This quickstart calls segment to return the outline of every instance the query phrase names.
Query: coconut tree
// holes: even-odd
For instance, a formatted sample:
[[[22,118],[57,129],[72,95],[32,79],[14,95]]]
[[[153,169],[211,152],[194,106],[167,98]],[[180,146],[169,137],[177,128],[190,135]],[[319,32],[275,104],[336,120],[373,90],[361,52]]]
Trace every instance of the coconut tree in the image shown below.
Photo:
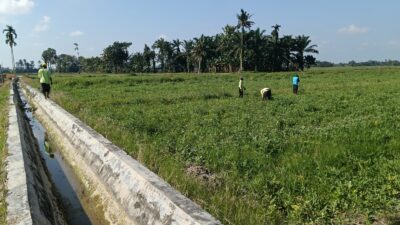
[[[310,41],[309,36],[301,35],[297,36],[296,35],[294,42],[294,49],[292,49],[296,52],[295,54],[296,60],[299,65],[300,70],[304,70],[304,53],[313,53],[317,54],[319,53],[318,50],[316,50],[317,45],[310,45],[311,43],[311,39]]]
[[[250,61],[251,63],[254,67],[254,71],[258,71],[261,64],[265,57],[265,52],[267,52],[267,49],[266,49],[268,42],[267,36],[265,34],[265,30],[262,30],[259,28],[256,29],[249,32],[249,45],[248,47],[250,55]]]
[[[152,52],[150,48],[147,44],[145,44],[143,52],[143,56],[145,63],[145,70],[146,72],[150,72],[151,68]]]
[[[205,58],[207,54],[206,43],[206,39],[204,35],[200,35],[202,36],[199,38],[194,38],[194,45],[192,53],[194,58],[197,60],[198,64],[198,73],[199,75],[201,71],[201,67],[203,59]]]
[[[4,32],[6,36],[6,40],[5,43],[9,45],[11,49],[12,64],[13,72],[15,72],[15,62],[14,58],[13,47],[17,45],[17,42],[16,44],[15,40],[17,37],[16,31],[15,30],[12,26],[8,25],[5,26],[7,27],[3,30],[3,34]]]
[[[219,47],[218,48],[222,55],[222,61],[227,64],[229,73],[230,72],[232,72],[232,65],[235,63],[237,54],[240,58],[241,49],[241,45],[237,43],[240,42],[240,38],[237,32],[236,31],[236,27],[228,25],[226,25],[223,29],[223,31]]]
[[[272,30],[271,35],[270,41],[272,46],[272,69],[273,71],[277,71],[281,70],[282,61],[281,56],[281,45],[279,35],[279,30],[281,26],[277,24],[271,27],[274,29]]]
[[[277,43],[278,43],[279,39],[279,30],[281,26],[282,25],[275,24],[277,25],[272,26],[273,30],[271,33],[271,35],[273,39],[274,42]]]
[[[174,72],[179,72],[183,70],[184,70],[184,59],[181,51],[181,47],[183,43],[183,42],[178,39],[174,40],[173,40],[171,44],[172,52],[172,61]]]
[[[194,45],[194,42],[191,40],[184,40],[183,45],[184,50],[183,55],[185,56],[186,60],[186,68],[188,73],[190,73],[191,61],[192,61],[191,58]]]
[[[170,47],[170,43],[163,38],[159,38],[161,39],[156,40],[152,47],[154,49],[158,49],[158,53],[157,56],[160,62],[161,66],[161,69],[164,73],[165,69],[165,64],[167,63],[168,55]]]
[[[292,52],[294,51],[294,45],[295,41],[292,35],[286,35],[281,38],[280,39],[280,46],[281,54],[283,58],[283,63],[281,64],[285,65],[284,70],[290,70],[290,66],[295,59],[293,56]]]
[[[182,42],[178,39],[174,40],[173,39],[172,43],[171,43],[174,54],[178,54],[177,55],[181,53],[180,46],[181,48]]]
[[[240,67],[239,71],[241,72],[243,69],[243,60],[244,42],[244,37],[245,29],[247,28],[251,28],[251,26],[255,23],[252,21],[250,21],[251,15],[247,12],[242,9],[241,10],[240,14],[237,14],[238,23],[237,26],[238,29],[241,29],[241,42],[240,47],[241,45],[240,56]]]
[[[80,67],[79,56],[80,58],[79,53],[79,44],[78,43],[74,43],[75,48],[74,49],[77,55],[78,69],[78,73],[80,73]]]
[[[74,49],[77,55],[78,60],[79,58],[79,44],[78,43],[74,43],[75,48]]]
[[[152,65],[152,69],[155,74],[156,70],[156,55],[155,51],[151,50],[149,54],[150,60],[151,58]]]

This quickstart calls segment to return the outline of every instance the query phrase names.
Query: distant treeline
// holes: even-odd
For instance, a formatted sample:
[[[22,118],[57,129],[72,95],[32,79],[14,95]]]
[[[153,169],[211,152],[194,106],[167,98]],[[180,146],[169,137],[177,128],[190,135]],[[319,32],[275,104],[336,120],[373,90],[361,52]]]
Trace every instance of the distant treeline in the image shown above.
[[[112,72],[116,73],[129,72],[199,72],[220,72],[253,71],[284,71],[296,69],[303,69],[315,64],[316,58],[311,54],[318,53],[316,45],[312,45],[309,36],[303,35],[280,35],[280,25],[273,26],[270,34],[261,28],[252,29],[254,22],[250,20],[252,16],[242,9],[237,16],[237,25],[227,25],[223,28],[221,33],[211,36],[204,35],[188,40],[181,40],[177,39],[169,41],[161,37],[151,45],[145,45],[142,52],[129,53],[128,48],[133,44],[129,42],[116,42],[105,48],[100,56],[87,58],[79,56],[79,45],[75,43],[76,56],[63,54],[57,55],[55,49],[49,48],[43,52],[42,57],[45,62],[52,65],[58,72]]]
[[[343,67],[350,66],[354,67],[367,66],[400,66],[400,61],[396,60],[389,60],[381,61],[371,60],[363,62],[357,62],[353,60],[346,63],[334,63],[326,61],[316,61],[316,66],[319,67]]]

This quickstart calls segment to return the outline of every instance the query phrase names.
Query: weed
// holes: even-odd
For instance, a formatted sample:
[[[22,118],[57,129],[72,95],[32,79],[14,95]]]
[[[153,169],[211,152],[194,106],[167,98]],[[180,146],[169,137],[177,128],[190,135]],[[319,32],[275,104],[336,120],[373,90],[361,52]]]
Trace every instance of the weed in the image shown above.
[[[400,70],[396,68],[376,69],[342,69],[310,70],[302,78],[298,96],[291,94],[290,73],[244,73],[246,90],[243,100],[237,97],[238,74],[213,75],[209,74],[199,76],[194,74],[164,75],[128,75],[102,76],[89,78],[84,76],[55,76],[54,98],[58,103],[135,157],[187,196],[191,198],[222,221],[229,224],[272,224],[291,223],[295,224],[366,223],[384,220],[397,221],[400,202],[400,151],[400,91]],[[186,174],[187,165],[199,166],[218,178],[218,189]],[[274,101],[261,101],[259,91],[263,87],[273,88]]]

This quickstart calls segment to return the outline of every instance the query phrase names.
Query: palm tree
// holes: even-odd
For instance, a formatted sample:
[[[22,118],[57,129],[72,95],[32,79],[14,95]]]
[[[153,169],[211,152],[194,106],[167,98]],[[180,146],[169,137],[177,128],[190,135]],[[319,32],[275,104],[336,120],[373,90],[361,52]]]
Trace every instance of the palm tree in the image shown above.
[[[250,21],[251,15],[242,9],[241,10],[240,14],[237,15],[238,22],[237,27],[239,30],[241,27],[241,41],[240,60],[240,67],[239,71],[241,72],[243,69],[243,54],[244,42],[244,38],[245,28],[251,28],[251,26],[255,23],[252,21]]]
[[[79,47],[78,43],[74,43],[75,48],[74,49],[77,55],[78,60],[79,58]]]
[[[74,43],[75,48],[74,49],[77,55],[78,70],[78,74],[79,73],[81,72],[80,67],[80,65],[79,56],[80,58],[79,53],[79,47],[78,43]]]
[[[152,62],[152,65],[153,73],[157,72],[156,71],[156,55],[155,51],[151,50],[153,51],[150,51],[149,56]]]
[[[294,45],[295,41],[291,35],[284,35],[280,40],[280,48],[284,63],[281,64],[285,64],[285,66],[284,70],[290,70],[290,66],[294,60],[292,52],[294,51]],[[293,64],[292,66],[294,66]]]
[[[227,64],[229,73],[230,72],[232,72],[232,64],[234,64],[236,56],[239,55],[240,57],[241,49],[241,45],[237,43],[240,42],[240,38],[237,32],[236,31],[236,27],[228,25],[227,25],[223,28],[223,32],[218,50],[221,52],[222,56],[222,61]]]
[[[158,49],[158,58],[160,62],[161,66],[161,69],[164,73],[165,69],[165,65],[168,58],[168,54],[170,46],[170,43],[163,38],[159,38],[161,39],[156,40],[152,47],[154,49]]]
[[[272,36],[275,43],[278,43],[279,39],[279,30],[281,26],[282,25],[275,24],[277,25],[272,26],[273,30],[271,33]]]
[[[19,59],[16,63],[16,67],[17,71],[19,71],[23,69],[24,63],[22,59]]]
[[[35,64],[36,63],[32,60],[31,62],[30,60],[30,67],[31,71],[34,70]]]
[[[309,36],[299,35],[298,37],[297,35],[294,41],[294,51],[296,51],[297,52],[295,56],[296,56],[296,60],[301,70],[304,70],[304,53],[314,53],[318,54],[320,52],[314,48],[318,47],[316,46],[318,45],[310,45],[311,43],[311,39],[310,41]]]
[[[250,57],[253,67],[254,65],[254,71],[258,71],[259,67],[259,65],[262,65],[262,62],[265,57],[266,48],[268,40],[265,34],[265,30],[260,30],[260,28],[255,29],[249,32],[249,47],[251,58]]]
[[[281,52],[281,45],[279,37],[279,30],[281,26],[277,24],[273,26],[272,25],[273,30],[271,33],[272,52],[272,69],[273,71],[277,71],[281,70],[282,61]]]
[[[143,56],[145,63],[146,72],[150,72],[151,68],[152,52],[150,48],[147,44],[145,44],[143,52]]]
[[[180,48],[182,44],[182,42],[178,39],[174,40],[173,40],[171,45],[172,45],[173,50],[175,54],[180,54],[181,50],[180,52]]]
[[[192,53],[194,45],[194,42],[191,40],[185,40],[183,43],[183,47],[185,51],[184,52],[183,54],[186,58],[186,68],[188,73],[190,73],[191,58]]]
[[[197,59],[198,65],[198,74],[200,74],[201,70],[201,66],[203,58],[206,57],[207,52],[206,49],[206,39],[204,35],[200,35],[202,36],[199,38],[194,38],[194,42],[195,42],[192,53],[194,58]]]
[[[183,70],[180,68],[185,67],[182,65],[182,61],[181,59],[182,55],[180,47],[181,47],[182,43],[179,39],[175,39],[177,40],[173,40],[171,44],[172,52],[173,56],[172,56],[174,72],[177,72]]]
[[[23,59],[23,69],[26,70],[30,67],[29,66],[28,63],[26,59]]]
[[[12,26],[8,25],[7,25],[5,29],[4,28],[3,33],[6,33],[6,39],[5,43],[9,45],[11,49],[12,64],[13,72],[15,72],[15,63],[13,50],[13,46],[15,46],[18,44],[15,41],[15,40],[17,37],[16,31],[15,30]]]

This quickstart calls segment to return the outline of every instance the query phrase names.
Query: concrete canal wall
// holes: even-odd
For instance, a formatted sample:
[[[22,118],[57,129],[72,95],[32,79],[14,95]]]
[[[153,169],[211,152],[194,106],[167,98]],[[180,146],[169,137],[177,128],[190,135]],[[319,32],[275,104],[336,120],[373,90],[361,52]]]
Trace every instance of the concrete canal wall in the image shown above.
[[[45,127],[62,154],[77,176],[83,189],[81,194],[86,206],[90,210],[89,214],[98,215],[98,220],[95,224],[133,224],[137,225],[152,224],[171,224],[212,225],[221,223],[190,200],[175,190],[171,186],[131,157],[118,147],[50,100],[46,100],[38,91],[27,85],[23,85],[23,91],[30,103],[35,109],[35,115]]]

